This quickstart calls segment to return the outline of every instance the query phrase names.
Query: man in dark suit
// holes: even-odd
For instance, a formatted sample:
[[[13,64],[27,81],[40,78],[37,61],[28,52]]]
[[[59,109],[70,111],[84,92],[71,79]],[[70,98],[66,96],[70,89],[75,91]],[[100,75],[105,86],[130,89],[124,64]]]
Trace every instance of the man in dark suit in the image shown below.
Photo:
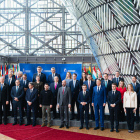
[[[118,91],[116,89],[117,86],[116,83],[112,83],[112,89],[113,90],[109,91],[108,96],[108,101],[110,113],[111,128],[110,132],[113,132],[114,130],[114,116],[115,114],[116,128],[116,132],[119,132],[118,128],[119,126],[119,109],[120,109],[119,105],[121,101],[121,93]]]
[[[11,92],[11,90],[14,85],[15,87],[15,79],[11,77],[13,76],[12,72],[9,72],[7,80],[6,78],[4,83],[8,85],[9,89],[8,87],[9,91],[9,95]],[[7,114],[10,115],[10,102],[7,107]],[[12,105],[12,118],[14,116],[13,109],[12,99],[10,95],[10,101]]]
[[[56,117],[56,111],[57,97],[58,90],[62,85],[61,81],[60,83],[59,80],[59,79],[56,75],[54,78],[54,82],[50,84],[50,90],[52,91],[54,100],[53,101],[53,109],[52,107],[53,111],[53,119],[57,118]]]
[[[33,112],[33,126],[32,124],[33,127],[36,126],[36,113],[37,107],[36,103],[37,103],[38,90],[34,88],[34,86],[32,82],[29,83],[29,88],[26,92],[26,97],[25,97],[27,104],[27,124],[24,126],[26,126],[30,125],[31,121],[30,118],[31,120],[31,108]]]
[[[65,113],[66,121],[65,123],[67,130],[69,127],[68,123],[69,125],[69,119],[68,108],[71,108],[71,95],[70,88],[66,86],[66,82],[64,79],[62,82],[62,88],[61,86],[58,90],[57,99],[57,108],[60,108],[60,112],[61,124],[59,128],[65,127],[64,126],[64,111]]]
[[[104,86],[105,86],[106,90],[106,94],[108,97],[108,92],[112,90],[112,81],[108,79],[108,74],[106,72],[104,75],[104,80],[101,81],[101,85]]]
[[[42,71],[42,67],[40,66],[38,66],[37,69],[37,74],[36,72],[33,76],[33,80],[31,81],[36,82],[36,76],[39,75],[40,77],[40,81],[43,82],[44,85],[46,82],[46,75],[45,74],[40,71]]]
[[[22,79],[20,82],[20,86],[22,86],[24,90],[23,103],[22,107],[23,106],[24,109],[25,108],[25,112],[27,112],[27,103],[25,99],[27,88],[28,90],[28,85],[30,81],[27,79],[27,75],[25,74],[23,74]],[[23,108],[23,116],[24,114],[24,110]]]
[[[99,129],[99,109],[100,111],[100,117],[101,127],[101,131],[105,130],[104,129],[104,108],[106,104],[106,90],[104,86],[101,86],[101,80],[97,79],[96,82],[97,86],[93,87],[92,103],[92,107],[93,105],[95,110],[95,115],[96,127],[93,129],[95,130]]]
[[[84,110],[85,112],[85,114],[86,126],[87,131],[89,129],[88,126],[89,121],[88,117],[89,113],[89,103],[91,103],[90,99],[91,100],[90,96],[91,97],[89,93],[89,92],[86,91],[87,87],[84,83],[82,86],[83,91],[82,91],[79,93],[77,101],[79,102],[80,116],[81,123],[81,127],[78,129],[83,129],[84,117],[83,118],[84,114]]]
[[[8,124],[7,123],[7,109],[6,111],[7,107],[5,106],[9,104],[9,98],[10,96],[9,91],[8,87],[9,89],[8,84],[7,86],[4,82],[4,77],[1,77],[0,82],[0,88],[1,86],[0,95],[0,124],[2,124],[2,105],[3,107],[4,122],[4,125]]]
[[[131,83],[135,92],[137,93],[137,104],[136,117],[136,122],[138,125],[139,121],[139,111],[140,97],[140,85],[137,81],[137,77],[136,76],[132,76],[132,83]]]
[[[54,82],[54,78],[56,75],[59,79],[59,82],[62,82],[60,74],[57,74],[54,67],[51,68],[52,75],[51,73],[48,77],[48,81],[47,82],[49,85]]]
[[[92,81],[92,77],[89,73],[87,76],[87,78],[88,80],[83,83],[87,85],[87,90],[89,93],[91,100],[92,98],[93,90],[94,85],[95,87],[95,83],[96,82]],[[91,119],[94,120],[95,120],[95,117],[93,107],[91,104],[92,103],[92,99],[90,105],[91,113]]]
[[[125,79],[120,77],[120,72],[118,71],[116,71],[115,76],[116,77],[112,79],[112,82],[117,84],[117,88],[118,86],[120,81],[125,81],[123,80]]]
[[[22,115],[23,111],[22,112],[23,108],[22,105],[23,105],[22,101],[23,103],[24,91],[22,86],[20,86],[20,81],[18,80],[15,81],[16,86],[13,86],[11,90],[11,96],[13,100],[12,103],[13,101],[14,116],[14,123],[11,125],[16,125],[17,123],[17,107],[19,107],[20,121],[19,125],[22,125],[23,117],[23,113]]]
[[[98,79],[102,81],[103,80],[104,80],[102,77],[102,76],[101,72],[98,72],[98,78],[96,78],[95,80],[95,84],[97,87],[96,82],[97,79]]]
[[[77,74],[75,73],[73,73],[73,80],[69,82],[69,86],[71,90],[72,99],[71,106],[72,117],[71,120],[75,119],[74,118],[74,107],[76,102],[77,112],[77,120],[81,119],[80,118],[79,108],[79,104],[77,100],[79,94],[80,88],[80,82],[75,78],[77,78]]]
[[[23,73],[24,72],[20,71],[18,73],[18,78],[16,79],[21,81],[23,79],[22,75],[23,77]]]
[[[7,73],[13,73],[13,69],[12,68],[8,70],[9,72]],[[5,75],[5,79],[9,78],[8,77],[8,75]],[[15,79],[15,75],[12,75],[12,78]]]

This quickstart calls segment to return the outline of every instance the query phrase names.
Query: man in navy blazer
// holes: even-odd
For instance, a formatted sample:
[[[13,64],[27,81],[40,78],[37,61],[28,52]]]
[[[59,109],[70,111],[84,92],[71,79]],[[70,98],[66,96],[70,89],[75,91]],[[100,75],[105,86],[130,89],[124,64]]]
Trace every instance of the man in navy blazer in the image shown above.
[[[13,86],[11,90],[11,94],[13,106],[14,112],[14,123],[11,125],[16,125],[17,123],[17,107],[19,107],[20,121],[19,125],[22,125],[23,118],[23,114],[21,113],[23,113],[22,108],[23,110],[22,104],[24,95],[24,91],[22,86],[20,86],[20,81],[18,80],[15,81],[16,86]]]
[[[54,78],[56,75],[59,79],[59,82],[62,82],[60,74],[57,74],[54,67],[51,68],[52,75],[51,73],[48,77],[48,81],[47,81],[49,85],[54,82]]]
[[[11,76],[13,76],[13,73],[11,72],[9,72],[7,80],[6,78],[4,83],[7,84],[9,88],[8,87],[9,93],[11,93],[11,90],[14,85],[15,87],[15,79]],[[8,103],[7,108],[7,115],[10,115],[10,102],[11,100],[12,108],[12,118],[14,116],[13,109],[12,99],[10,95],[9,105]]]
[[[84,110],[85,112],[85,114],[86,126],[87,131],[89,129],[88,126],[89,121],[88,117],[89,113],[89,104],[91,103],[90,99],[91,101],[90,95],[88,91],[86,91],[87,87],[86,84],[83,84],[82,87],[83,90],[79,93],[77,101],[78,101],[79,105],[80,113],[81,127],[78,129],[83,129],[84,117],[83,118],[84,114]]]
[[[87,78],[88,80],[83,83],[87,85],[87,91],[89,92],[90,96],[91,100],[92,98],[93,90],[94,85],[95,87],[95,83],[96,82],[92,81],[92,77],[89,73],[87,76]],[[91,113],[91,119],[94,120],[95,120],[95,117],[93,108],[92,104],[92,99],[91,101],[90,105]]]
[[[109,91],[108,96],[108,101],[110,113],[111,128],[110,132],[113,132],[114,130],[114,116],[115,114],[116,128],[116,132],[120,132],[118,131],[119,123],[119,115],[120,105],[119,107],[121,100],[121,93],[120,92],[116,90],[117,84],[116,83],[112,83],[112,89],[113,90]]]
[[[50,90],[52,91],[54,100],[53,101],[53,109],[52,107],[53,111],[53,119],[57,118],[56,117],[56,111],[57,99],[57,95],[59,87],[63,86],[62,85],[61,81],[60,83],[59,80],[59,79],[56,75],[54,78],[54,82],[50,84]]]
[[[116,71],[115,76],[116,77],[112,79],[112,82],[117,84],[117,88],[118,86],[120,81],[124,81],[124,79],[120,77],[120,72],[118,71]]]
[[[9,72],[7,73],[13,73],[13,69],[12,68],[8,70]],[[8,75],[5,75],[5,79],[9,78],[8,77]],[[12,78],[15,79],[15,75],[12,75]]]
[[[74,118],[74,108],[76,102],[77,112],[77,120],[81,119],[80,118],[79,108],[79,104],[77,100],[79,94],[80,88],[80,82],[75,78],[77,78],[77,74],[75,73],[73,73],[73,80],[69,82],[69,86],[71,90],[72,99],[71,104],[71,108],[72,116],[71,120],[75,119]]]
[[[22,86],[24,90],[23,104],[23,108],[25,108],[25,113],[27,110],[27,103],[25,99],[26,92],[28,88],[28,85],[30,81],[27,79],[27,75],[25,74],[23,74],[22,79],[20,82],[20,86]],[[24,113],[24,109],[23,112]],[[24,115],[25,114],[23,114],[23,115]]]
[[[98,78],[96,78],[95,80],[95,84],[97,87],[96,82],[97,79],[98,79],[102,81],[103,80],[104,80],[102,77],[102,73],[100,72],[98,72]]]
[[[36,82],[36,76],[39,75],[40,77],[40,81],[43,82],[44,85],[46,82],[46,75],[45,74],[40,71],[42,71],[42,67],[40,66],[38,66],[37,69],[37,74],[36,72],[33,76],[33,78],[32,82]]]
[[[95,110],[95,115],[96,127],[93,129],[95,130],[99,129],[99,109],[100,111],[100,117],[101,127],[101,131],[105,130],[104,129],[104,108],[106,104],[106,88],[103,86],[101,86],[101,80],[97,79],[96,82],[97,86],[93,87],[92,103],[92,107],[93,105]]]
[[[104,86],[105,86],[106,90],[106,94],[108,97],[108,92],[112,90],[112,81],[108,79],[108,74],[106,72],[104,75],[104,80],[101,81],[101,85]]]
[[[138,125],[139,121],[139,111],[140,97],[140,84],[138,83],[137,82],[137,77],[136,76],[132,76],[132,83],[131,83],[135,92],[137,93],[137,104],[136,117],[136,122]]]
[[[30,125],[31,121],[31,108],[33,112],[33,126],[32,124],[33,127],[36,126],[36,117],[37,103],[38,90],[34,88],[34,86],[33,82],[30,82],[29,84],[29,88],[26,92],[26,96],[25,97],[27,104],[27,124],[24,126],[26,126]]]

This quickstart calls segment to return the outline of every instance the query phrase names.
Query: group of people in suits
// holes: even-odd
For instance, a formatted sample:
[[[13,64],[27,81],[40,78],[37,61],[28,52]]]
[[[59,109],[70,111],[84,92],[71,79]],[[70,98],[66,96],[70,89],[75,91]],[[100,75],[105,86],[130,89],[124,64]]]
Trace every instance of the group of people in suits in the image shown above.
[[[56,108],[58,108],[60,115],[61,123],[60,128],[64,127],[65,123],[67,129],[69,126],[69,110],[71,110],[71,120],[75,119],[75,109],[77,110],[77,114],[76,119],[81,121],[81,125],[79,129],[82,129],[84,125],[84,111],[85,113],[85,120],[86,128],[88,131],[89,117],[89,108],[91,113],[90,115],[92,120],[95,120],[96,124],[95,131],[101,127],[101,131],[105,130],[104,129],[104,119],[105,107],[107,103],[108,105],[110,116],[111,128],[110,132],[114,132],[114,120],[116,123],[116,132],[119,132],[119,122],[125,120],[125,112],[127,115],[128,132],[133,134],[134,130],[134,114],[136,111],[136,123],[139,123],[139,113],[140,91],[140,86],[137,82],[137,78],[134,76],[132,76],[132,83],[125,88],[124,79],[120,77],[119,71],[116,71],[115,76],[112,81],[108,79],[108,75],[106,72],[103,79],[101,73],[98,74],[98,78],[93,81],[90,74],[86,75],[85,71],[82,73],[82,77],[79,82],[77,79],[77,74],[75,73],[71,74],[70,72],[67,72],[66,77],[62,82],[60,74],[57,74],[54,67],[51,68],[51,74],[46,79],[46,75],[42,72],[42,68],[38,65],[37,72],[33,76],[32,83],[27,79],[27,75],[20,72],[18,74],[19,78],[15,79],[11,69],[9,71],[8,76],[1,77],[0,84],[1,88],[0,93],[0,125],[2,122],[2,107],[3,105],[4,124],[7,124],[7,114],[9,116],[10,102],[12,106],[12,116],[14,116],[14,121],[13,125],[17,125],[17,107],[19,107],[19,111],[20,117],[19,125],[22,125],[23,121],[24,111],[25,110],[27,118],[27,122],[25,126],[31,125],[31,109],[33,114],[33,126],[36,126],[36,117],[42,117],[42,127],[46,125],[45,123],[46,119],[46,108],[47,110],[47,126],[50,127],[51,125],[51,117],[50,112],[53,111],[53,119],[57,118],[56,117]],[[64,124],[64,112],[66,119]],[[99,126],[99,119],[101,123],[101,126]]]

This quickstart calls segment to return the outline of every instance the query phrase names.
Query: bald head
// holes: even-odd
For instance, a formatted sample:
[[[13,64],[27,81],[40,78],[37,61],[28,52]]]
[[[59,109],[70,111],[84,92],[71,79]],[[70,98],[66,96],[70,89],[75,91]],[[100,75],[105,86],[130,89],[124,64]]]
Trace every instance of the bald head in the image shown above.
[[[65,87],[66,85],[66,81],[64,79],[62,82],[62,86]]]

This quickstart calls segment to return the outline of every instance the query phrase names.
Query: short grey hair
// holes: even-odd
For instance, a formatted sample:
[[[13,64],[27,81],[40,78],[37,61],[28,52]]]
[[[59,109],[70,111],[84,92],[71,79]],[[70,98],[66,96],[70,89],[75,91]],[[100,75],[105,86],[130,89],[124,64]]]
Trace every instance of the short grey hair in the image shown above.
[[[50,68],[53,69],[55,70],[55,67]]]

